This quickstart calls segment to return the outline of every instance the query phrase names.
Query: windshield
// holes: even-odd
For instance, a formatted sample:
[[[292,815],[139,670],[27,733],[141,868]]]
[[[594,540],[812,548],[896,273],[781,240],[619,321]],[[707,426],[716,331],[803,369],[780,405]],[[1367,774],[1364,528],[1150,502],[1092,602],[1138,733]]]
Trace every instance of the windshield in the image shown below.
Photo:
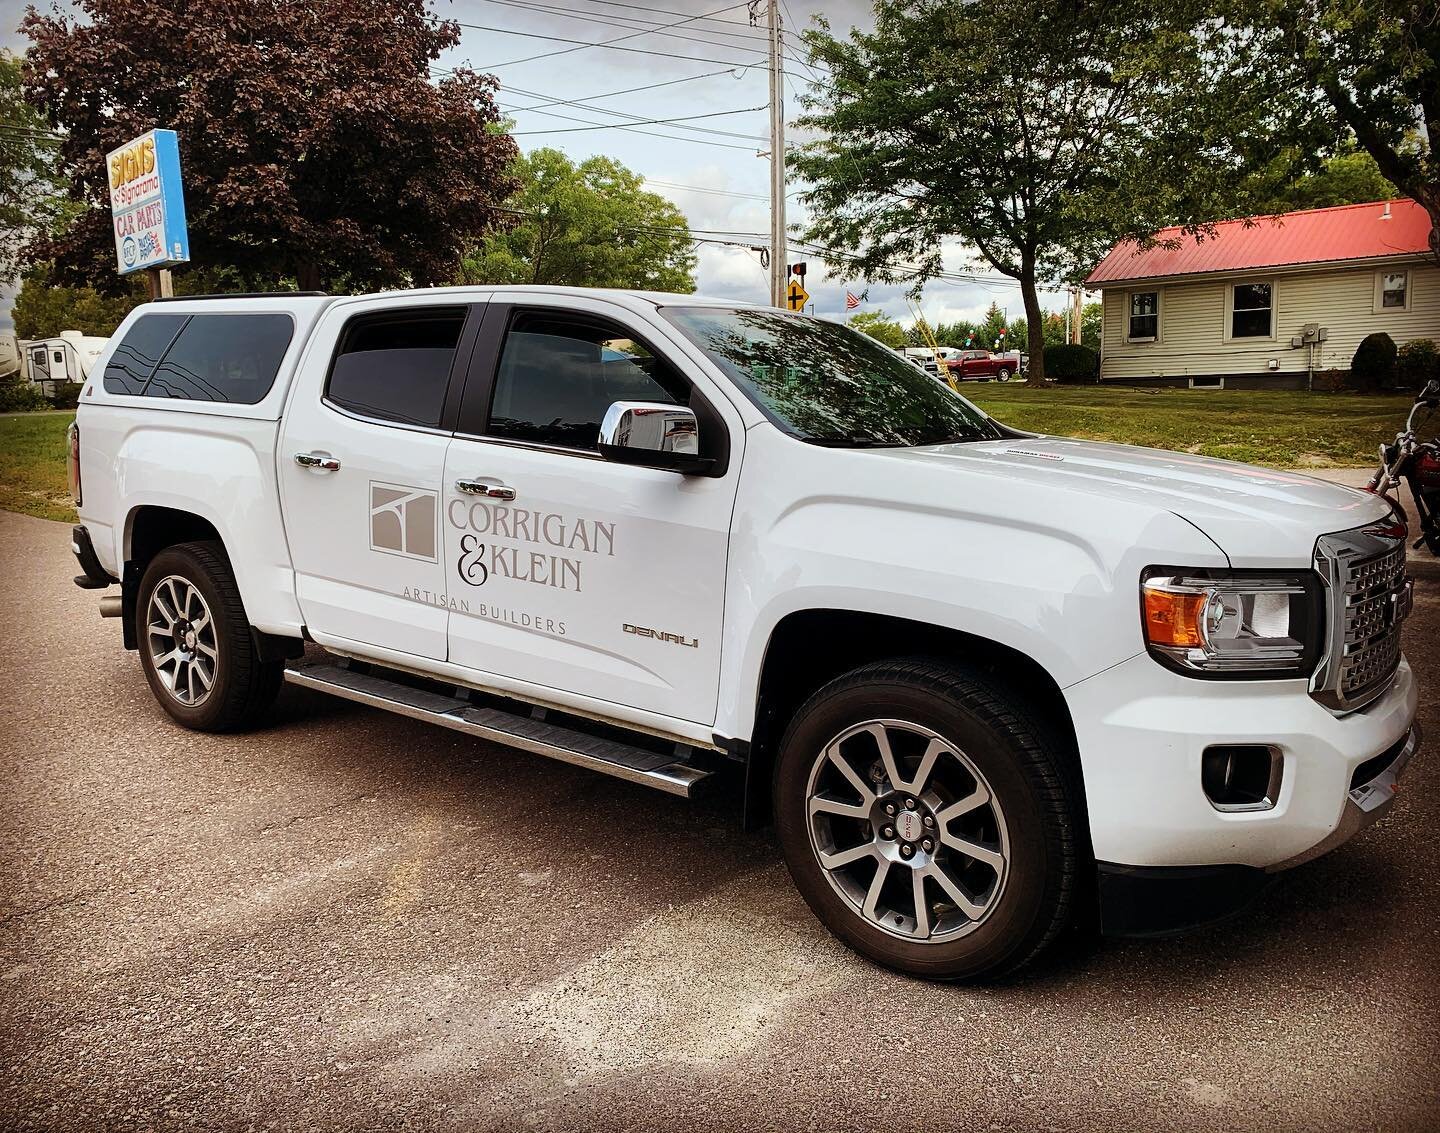
[[[888,447],[929,445],[995,439],[1003,435],[996,424],[942,382],[869,337],[839,324],[762,308],[740,309],[671,307],[661,313],[723,369],[758,407],[789,434],[811,443],[840,447]]]

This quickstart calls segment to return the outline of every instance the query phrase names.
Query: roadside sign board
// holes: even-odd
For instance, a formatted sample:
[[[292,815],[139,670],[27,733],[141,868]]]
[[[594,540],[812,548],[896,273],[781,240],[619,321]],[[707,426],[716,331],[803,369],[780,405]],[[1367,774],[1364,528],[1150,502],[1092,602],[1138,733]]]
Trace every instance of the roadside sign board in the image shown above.
[[[177,133],[171,130],[154,129],[107,154],[106,159],[118,269],[121,275],[144,269],[169,266],[189,260],[188,235],[181,179]]]
[[[809,301],[809,296],[803,285],[798,280],[792,279],[787,289],[786,302],[789,310],[797,312],[802,311]]]

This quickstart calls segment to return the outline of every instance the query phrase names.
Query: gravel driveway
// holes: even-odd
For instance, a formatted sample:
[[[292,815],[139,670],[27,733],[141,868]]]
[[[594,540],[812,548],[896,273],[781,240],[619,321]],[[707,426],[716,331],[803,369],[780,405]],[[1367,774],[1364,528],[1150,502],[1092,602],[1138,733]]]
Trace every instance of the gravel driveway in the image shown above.
[[[98,619],[95,595],[74,588],[66,527],[0,512],[0,626],[0,1125],[6,1128],[857,1130],[1387,1130],[1436,1128],[1440,931],[1440,776],[1433,747],[1413,764],[1393,815],[1330,856],[1287,875],[1249,914],[1222,927],[1167,942],[1104,944],[1026,983],[987,990],[927,985],[870,966],[827,937],[790,885],[771,834],[739,831],[733,794],[694,804],[297,689],[286,690],[273,726],[244,738],[195,735],[172,726],[152,699],[115,622]],[[1426,564],[1407,634],[1432,743],[1440,743],[1440,570]]]

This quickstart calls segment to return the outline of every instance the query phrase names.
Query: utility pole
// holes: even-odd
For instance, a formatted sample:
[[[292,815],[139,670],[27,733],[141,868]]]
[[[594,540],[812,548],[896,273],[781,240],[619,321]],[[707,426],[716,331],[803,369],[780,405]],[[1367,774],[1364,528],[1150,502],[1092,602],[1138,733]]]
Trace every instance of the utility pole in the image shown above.
[[[784,115],[784,91],[779,0],[768,0],[770,132],[771,187],[771,211],[770,268],[772,305],[786,309],[786,289],[788,278],[788,249],[785,214],[786,187],[785,172]]]
[[[1077,345],[1082,344],[1082,290],[1080,286],[1076,285],[1073,292],[1073,317],[1071,321],[1072,335],[1071,341]]]

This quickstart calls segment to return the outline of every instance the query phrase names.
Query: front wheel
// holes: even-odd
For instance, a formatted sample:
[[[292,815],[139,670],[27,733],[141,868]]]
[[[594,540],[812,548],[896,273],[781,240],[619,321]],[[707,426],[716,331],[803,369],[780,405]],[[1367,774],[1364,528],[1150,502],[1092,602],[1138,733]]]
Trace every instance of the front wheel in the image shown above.
[[[929,660],[868,665],[826,685],[803,706],[786,731],[776,769],[776,825],[790,874],[814,912],[837,937],[874,961],[908,973],[936,979],[968,979],[1009,975],[1040,957],[1074,918],[1083,852],[1078,813],[1061,760],[1045,728],[1012,696],[984,679]]]
[[[151,560],[140,582],[135,611],[135,627],[144,674],[156,699],[173,719],[191,729],[214,732],[237,730],[255,723],[273,702],[283,678],[283,663],[260,660],[233,574],[218,543],[196,542],[167,547]]]

